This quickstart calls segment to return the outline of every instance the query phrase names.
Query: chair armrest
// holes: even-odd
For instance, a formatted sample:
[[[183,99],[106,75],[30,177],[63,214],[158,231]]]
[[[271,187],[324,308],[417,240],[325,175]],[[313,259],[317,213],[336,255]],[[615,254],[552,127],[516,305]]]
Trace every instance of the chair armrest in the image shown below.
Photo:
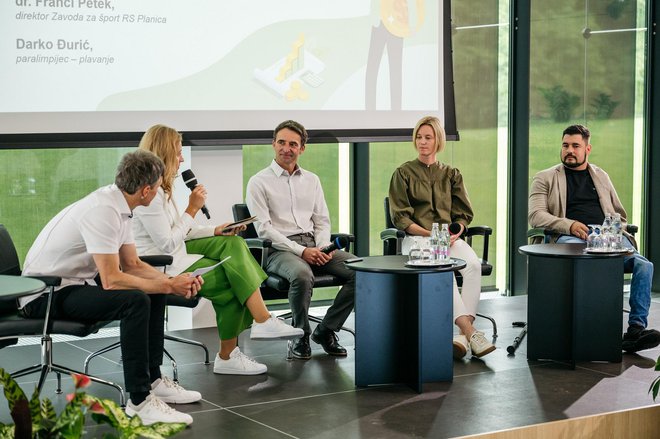
[[[382,231],[381,230],[380,236],[381,240],[384,240],[404,238],[406,235],[404,231],[399,229],[393,228],[389,228]]]
[[[465,232],[465,236],[476,236],[474,235],[484,236],[486,240],[486,238],[492,235],[493,232],[491,227],[483,225],[479,225],[481,226],[469,226]]]
[[[245,241],[253,256],[259,263],[262,269],[266,270],[265,269],[267,261],[269,248],[272,248],[272,240],[268,239],[256,238],[246,238]]]
[[[173,261],[173,256],[169,255],[144,255],[139,258],[144,262],[154,267],[161,267],[171,265]]]
[[[53,276],[25,276],[32,278],[40,280],[45,283],[46,286],[51,287],[59,286],[61,283],[61,277]]]
[[[468,227],[464,234],[465,239],[468,244],[472,247],[472,240],[473,236],[483,236],[483,246],[482,261],[486,262],[488,261],[489,243],[489,238],[493,232],[491,227],[483,225],[478,226],[472,226]]]
[[[254,238],[249,238],[245,239],[245,241],[248,246],[248,248],[255,249],[260,249],[271,248],[272,246],[272,242],[270,239]]]

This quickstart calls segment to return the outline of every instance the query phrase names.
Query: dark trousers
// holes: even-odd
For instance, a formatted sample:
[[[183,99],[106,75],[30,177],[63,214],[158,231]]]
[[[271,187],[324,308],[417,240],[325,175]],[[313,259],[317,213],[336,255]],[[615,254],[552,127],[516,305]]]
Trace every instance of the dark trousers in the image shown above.
[[[326,273],[334,275],[345,281],[323,319],[323,326],[330,330],[337,331],[341,328],[353,309],[355,290],[355,271],[346,268],[344,261],[356,257],[352,254],[339,249],[333,255],[332,259],[323,266],[312,266],[292,252],[282,251],[275,251],[270,254],[267,263],[266,271],[283,277],[291,284],[288,295],[292,313],[292,326],[304,329],[305,334],[310,334],[311,330],[308,318],[308,313],[311,301],[315,273],[322,274]],[[295,235],[288,238],[306,247],[315,247],[314,237],[304,235]]]
[[[166,296],[161,294],[152,294],[148,295],[141,291],[133,290],[105,290],[98,286],[84,285],[66,286],[54,293],[51,314],[52,318],[95,322],[120,320],[120,337],[125,386],[128,392],[149,392],[153,381],[160,377],[159,367],[162,363],[164,342],[164,315],[166,303]],[[25,306],[23,312],[26,317],[45,317],[48,296],[43,296]]]

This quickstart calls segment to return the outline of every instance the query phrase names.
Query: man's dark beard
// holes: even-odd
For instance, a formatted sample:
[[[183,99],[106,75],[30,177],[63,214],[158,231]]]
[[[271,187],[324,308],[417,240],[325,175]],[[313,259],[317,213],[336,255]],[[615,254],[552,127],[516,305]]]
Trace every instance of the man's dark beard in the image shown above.
[[[581,162],[578,162],[576,157],[574,155],[573,158],[575,158],[576,162],[572,162],[568,163],[565,158],[562,158],[562,162],[566,168],[576,168],[582,166],[586,161],[586,159]]]

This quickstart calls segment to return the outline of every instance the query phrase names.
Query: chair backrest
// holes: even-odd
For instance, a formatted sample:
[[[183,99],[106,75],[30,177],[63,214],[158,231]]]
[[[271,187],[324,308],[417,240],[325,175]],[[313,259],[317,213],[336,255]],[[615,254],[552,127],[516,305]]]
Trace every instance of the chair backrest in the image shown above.
[[[233,204],[232,209],[233,216],[235,221],[238,221],[252,217],[246,204],[242,203],[243,204]],[[253,223],[247,225],[247,229],[239,234],[244,238],[257,238],[258,236]]]
[[[395,228],[395,227],[392,222],[390,211],[389,197],[385,197],[384,200],[384,206],[385,220],[386,228]]]
[[[4,225],[0,223],[0,274],[5,275],[20,275],[21,273],[19,259],[14,244],[9,233]]]

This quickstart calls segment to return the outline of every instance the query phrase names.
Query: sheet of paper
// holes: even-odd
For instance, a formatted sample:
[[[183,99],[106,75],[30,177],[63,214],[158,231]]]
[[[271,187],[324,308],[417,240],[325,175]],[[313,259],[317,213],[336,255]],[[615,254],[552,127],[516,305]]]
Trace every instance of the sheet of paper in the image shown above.
[[[214,265],[208,267],[204,267],[196,269],[191,275],[195,277],[200,276],[214,269],[226,261],[231,258],[231,256],[227,256],[227,257],[221,260],[221,261]]]

